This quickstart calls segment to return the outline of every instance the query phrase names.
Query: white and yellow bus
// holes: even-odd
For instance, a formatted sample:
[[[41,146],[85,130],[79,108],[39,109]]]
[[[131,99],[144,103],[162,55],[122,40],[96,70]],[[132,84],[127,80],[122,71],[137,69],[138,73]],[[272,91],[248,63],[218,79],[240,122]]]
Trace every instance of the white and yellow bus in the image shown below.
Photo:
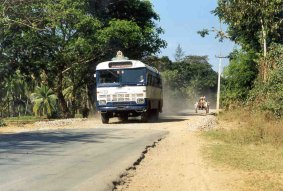
[[[117,117],[121,120],[124,121],[128,120],[128,117],[136,117],[141,116],[141,121],[146,122],[151,118],[157,120],[160,112],[162,112],[163,103],[162,88],[162,83],[161,76],[157,69],[149,66],[138,60],[129,60],[123,56],[121,52],[118,52],[116,58],[111,61],[103,62],[97,65],[96,70],[97,92],[97,108],[101,115],[102,123],[109,123],[109,119],[113,117]]]

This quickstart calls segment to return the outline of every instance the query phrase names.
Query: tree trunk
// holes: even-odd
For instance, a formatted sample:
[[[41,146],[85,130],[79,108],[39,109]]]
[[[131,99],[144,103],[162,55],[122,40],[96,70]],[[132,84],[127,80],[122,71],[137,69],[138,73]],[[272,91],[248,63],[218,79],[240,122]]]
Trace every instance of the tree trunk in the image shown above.
[[[27,115],[28,106],[29,102],[28,104],[28,98],[27,98],[26,102],[25,105],[26,103],[25,108],[25,115]]]
[[[63,75],[60,71],[60,73],[58,77],[57,91],[55,92],[57,92],[57,96],[61,109],[63,113],[63,117],[65,118],[69,118],[72,117],[72,116],[67,106],[67,103],[64,97],[63,92]]]

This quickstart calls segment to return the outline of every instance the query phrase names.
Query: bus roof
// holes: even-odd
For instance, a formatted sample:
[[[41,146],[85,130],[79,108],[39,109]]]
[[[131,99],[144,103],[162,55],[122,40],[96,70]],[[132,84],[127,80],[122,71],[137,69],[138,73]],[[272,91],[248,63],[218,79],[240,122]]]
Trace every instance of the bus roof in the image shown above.
[[[108,61],[100,63],[97,65],[96,70],[101,70],[114,69],[137,68],[146,68],[150,70],[155,73],[158,73],[159,75],[159,71],[155,68],[147,65],[140,61],[136,60],[114,60],[112,61]]]

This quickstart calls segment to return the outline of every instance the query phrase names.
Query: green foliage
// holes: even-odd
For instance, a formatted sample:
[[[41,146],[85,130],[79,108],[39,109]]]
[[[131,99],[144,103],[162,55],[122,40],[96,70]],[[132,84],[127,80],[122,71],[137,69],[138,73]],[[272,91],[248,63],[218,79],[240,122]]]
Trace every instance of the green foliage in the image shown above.
[[[267,61],[270,68],[269,73],[269,77],[266,82],[261,82],[263,81],[258,80],[253,90],[250,95],[250,104],[263,110],[269,112],[273,115],[279,118],[283,117],[283,64],[282,60],[283,54],[283,45],[279,44],[273,44],[271,48],[267,57]]]
[[[158,71],[162,72],[166,70],[168,70],[168,68],[172,68],[170,66],[172,65],[172,61],[166,56],[164,56],[160,58],[156,56],[150,56],[143,58],[143,62],[148,64],[149,65],[158,69]]]
[[[252,1],[240,0],[236,1],[232,0],[219,0],[217,8],[214,10],[214,14],[216,15],[228,25],[228,32],[231,39],[242,46],[245,50],[249,50],[253,49],[259,52],[263,49],[262,43],[264,37],[268,45],[274,42],[281,42],[282,36],[282,31],[283,23],[281,22],[282,18],[283,8],[282,10],[283,2],[280,0],[274,0],[270,1],[260,0],[250,0]]]
[[[37,116],[31,116],[25,115],[27,116],[23,116],[11,117],[5,118],[5,122],[10,123],[14,123],[18,122],[23,123],[30,123],[38,121],[45,119],[44,118]]]
[[[132,48],[133,48],[133,46],[137,44],[137,42],[142,40],[143,38],[142,30],[136,23],[132,21],[122,20],[112,20],[110,21],[109,22],[109,26],[100,31],[101,34],[99,36],[101,42],[105,44],[109,43],[110,47],[109,48],[111,47],[110,52],[114,52],[123,48],[125,49]]]
[[[2,127],[7,126],[7,125],[3,119],[0,119],[0,127]]]
[[[64,117],[69,117],[74,116],[75,111],[85,106],[86,97],[91,98],[91,92],[87,96],[80,94],[89,88],[94,86],[94,81],[92,77],[94,72],[95,64],[103,60],[107,60],[111,59],[117,50],[122,50],[129,57],[135,59],[140,59],[158,52],[162,48],[166,47],[166,42],[158,36],[164,31],[155,25],[155,21],[159,18],[152,5],[149,1],[133,0],[135,1],[121,1],[115,0],[103,1],[93,0],[89,1],[67,0],[34,0],[24,1],[17,0],[13,1],[4,1],[0,6],[1,15],[0,18],[0,42],[1,46],[0,53],[0,104],[2,115],[15,116],[18,112],[14,103],[20,98],[25,102],[25,114],[30,107],[29,93],[34,91],[36,86],[43,83],[52,89],[57,96],[59,105]],[[19,79],[13,74],[17,69],[21,76],[19,78],[25,82],[29,82],[29,86],[19,86],[25,89],[25,92],[15,91],[11,84]],[[45,73],[45,77],[41,76]],[[11,79],[15,79],[12,83]],[[7,85],[11,86],[9,89]]]
[[[108,59],[113,57],[113,52],[116,52],[118,50],[122,50],[125,55],[130,58],[135,59],[140,59],[147,57],[160,51],[160,48],[165,48],[167,44],[165,41],[160,38],[160,36],[163,32],[162,28],[158,27],[155,22],[155,21],[159,19],[158,15],[153,9],[152,3],[149,1],[134,0],[128,1],[113,0],[103,1],[94,0],[91,4],[91,8],[93,8],[94,15],[98,15],[101,20],[103,25],[101,35],[102,33],[103,44],[107,45],[103,48],[108,51],[104,53],[104,58],[106,57]],[[103,34],[105,30],[108,35]]]
[[[221,97],[222,99],[222,105],[227,108],[232,104],[243,102],[245,102],[248,96],[249,92],[252,88],[255,80],[257,76],[258,72],[256,68],[256,57],[254,52],[246,52],[239,50],[234,50],[230,56],[230,64],[224,69],[223,78],[222,89],[223,89]]]
[[[32,101],[34,104],[33,110],[35,114],[40,116],[43,115],[51,116],[52,112],[54,112],[56,109],[56,102],[57,98],[53,91],[45,85],[40,86],[42,87],[36,87],[35,93],[34,93],[31,95],[32,99]]]

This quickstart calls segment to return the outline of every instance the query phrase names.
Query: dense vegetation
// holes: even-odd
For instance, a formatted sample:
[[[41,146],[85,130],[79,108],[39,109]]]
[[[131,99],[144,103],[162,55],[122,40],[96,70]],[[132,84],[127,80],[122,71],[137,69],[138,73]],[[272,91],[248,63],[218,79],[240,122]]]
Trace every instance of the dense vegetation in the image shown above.
[[[70,0],[30,0],[26,1],[16,0],[10,1],[0,0],[0,117],[6,117],[36,114],[40,116],[44,115],[50,117],[73,117],[77,111],[87,111],[94,101],[93,91],[94,83],[93,75],[95,66],[99,62],[113,57],[117,50],[122,50],[129,58],[138,59],[157,53],[162,48],[166,46],[166,42],[158,36],[164,31],[156,25],[155,21],[159,19],[150,2],[137,0],[127,1],[111,0],[107,1],[93,0],[86,1]]]
[[[282,71],[283,65],[282,59],[283,55],[282,47],[283,31],[283,1],[279,0],[266,1],[264,0],[252,0],[248,1],[242,0],[237,1],[227,0],[219,0],[217,8],[213,12],[223,21],[228,25],[227,37],[236,43],[240,45],[241,49],[233,52],[230,57],[230,63],[224,74],[223,104],[227,108],[237,105],[246,105],[253,109],[258,109],[263,111],[270,117],[272,116],[278,118],[283,117],[283,87],[282,83],[283,75]]]
[[[164,31],[154,23],[159,19],[158,14],[153,9],[152,4],[148,1],[135,0],[131,1],[107,0],[108,1],[92,0],[79,1],[75,0],[34,0],[22,1],[18,0],[8,1],[0,0],[0,94],[0,117],[10,117],[31,115],[44,116],[50,118],[62,118],[73,117],[79,112],[86,116],[90,109],[95,110],[95,82],[93,76],[96,64],[102,61],[111,59],[115,54],[117,50],[122,50],[125,55],[132,59],[143,60],[162,71],[166,82],[166,86],[173,90],[165,93],[168,97],[180,96],[187,100],[194,100],[201,94],[214,91],[216,87],[216,73],[212,70],[206,56],[185,56],[179,45],[176,52],[176,62],[173,62],[166,57],[159,58],[154,55],[166,46],[166,42],[159,37]]]

